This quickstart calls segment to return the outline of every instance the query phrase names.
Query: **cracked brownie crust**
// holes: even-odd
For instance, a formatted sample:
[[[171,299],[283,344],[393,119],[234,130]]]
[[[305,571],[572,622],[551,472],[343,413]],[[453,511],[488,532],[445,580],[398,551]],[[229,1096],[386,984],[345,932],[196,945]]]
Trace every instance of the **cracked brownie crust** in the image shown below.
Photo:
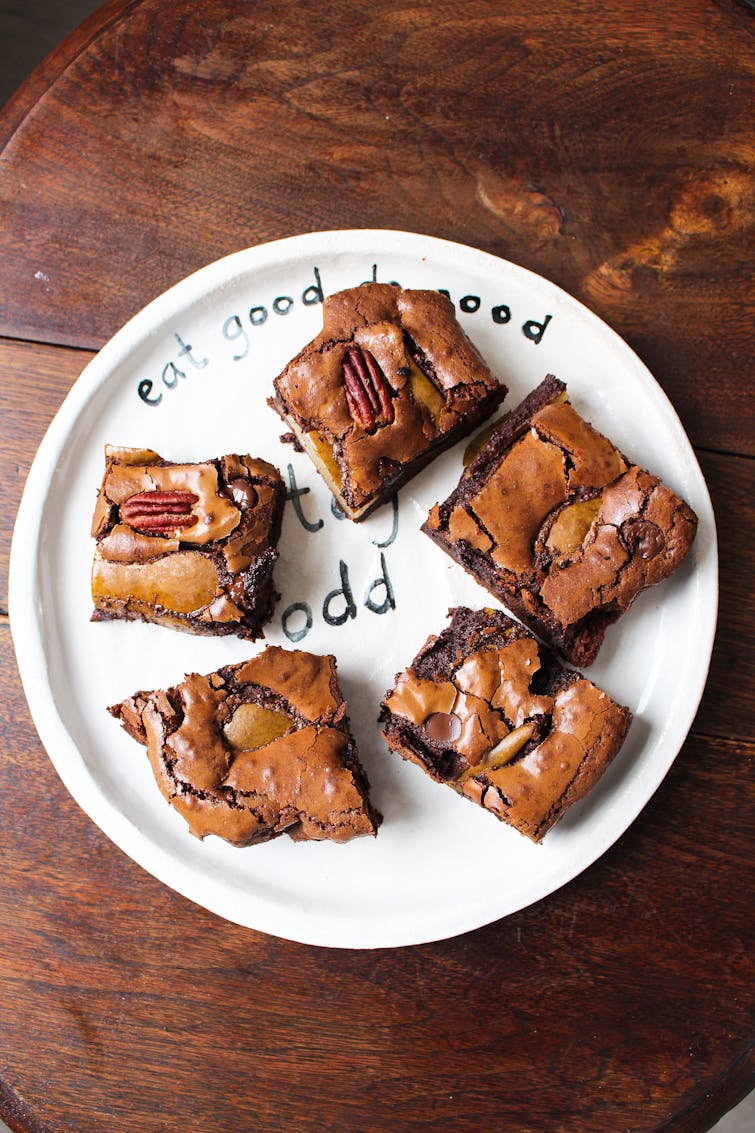
[[[655,477],[630,462],[611,442],[580,417],[568,401],[564,384],[550,374],[522,404],[505,417],[464,473],[449,499],[433,507],[422,530],[574,665],[588,665],[595,659],[608,626],[627,610],[639,592],[666,579],[685,559],[696,533],[697,519],[690,507]]]
[[[184,818],[199,839],[212,833],[239,847],[267,841],[285,832],[294,840],[332,840],[343,843],[357,836],[376,833],[382,819],[369,800],[369,784],[348,726],[347,708],[338,684],[335,658],[270,646],[248,662],[226,666],[206,676],[190,673],[182,683],[166,690],[139,693],[109,709],[133,738],[145,745],[157,784],[164,796]]]
[[[346,515],[357,521],[389,497],[435,455],[467,433],[500,403],[507,391],[493,376],[484,360],[458,324],[452,302],[438,291],[404,290],[395,285],[370,283],[329,296],[323,304],[323,331],[294,358],[274,382],[275,395],[270,402],[316,465]]]
[[[418,765],[437,782],[445,784],[538,843],[571,805],[589,791],[620,750],[631,721],[631,713],[578,673],[563,669],[524,627],[498,610],[451,609],[449,626],[426,642],[407,670],[398,675],[380,710],[384,737],[390,749]]]
[[[285,492],[279,471],[267,462],[247,456],[230,455],[203,463],[179,464],[168,462],[152,451],[107,446],[105,472],[91,526],[96,543],[92,575],[93,620],[119,619],[148,621],[199,634],[234,634],[251,640],[262,636],[262,626],[272,615],[276,596],[273,579]]]

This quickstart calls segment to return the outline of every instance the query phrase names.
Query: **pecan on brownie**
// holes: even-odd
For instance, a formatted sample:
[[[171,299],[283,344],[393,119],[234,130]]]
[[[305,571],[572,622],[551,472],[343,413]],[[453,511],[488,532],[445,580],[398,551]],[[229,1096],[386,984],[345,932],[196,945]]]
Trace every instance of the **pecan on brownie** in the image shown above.
[[[92,574],[93,620],[127,619],[148,621],[199,634],[234,634],[251,640],[262,636],[262,626],[270,619],[277,596],[272,581],[286,490],[277,469],[266,461],[248,456],[228,455],[204,462],[179,464],[165,461],[155,451],[107,446],[105,471],[91,528],[96,544]]]
[[[288,364],[274,382],[275,394],[270,402],[314,463],[345,514],[355,521],[363,518],[431,460],[487,417],[506,395],[506,387],[498,382],[458,323],[452,302],[439,291],[405,290],[396,285],[369,283],[328,296],[324,303],[322,332]]]

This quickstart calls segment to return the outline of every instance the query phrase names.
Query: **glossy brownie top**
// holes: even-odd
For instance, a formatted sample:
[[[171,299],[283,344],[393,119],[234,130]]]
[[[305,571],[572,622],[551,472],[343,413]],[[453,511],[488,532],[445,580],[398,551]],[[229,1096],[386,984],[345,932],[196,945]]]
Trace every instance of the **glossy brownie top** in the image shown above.
[[[370,283],[329,296],[323,303],[323,331],[294,358],[275,381],[274,408],[292,425],[306,448],[312,446],[328,468],[347,507],[356,511],[447,437],[454,437],[465,425],[470,428],[497,404],[506,393],[456,320],[453,303],[439,291],[405,290],[395,285]]]
[[[340,842],[376,831],[381,818],[369,803],[369,784],[348,728],[345,703],[338,684],[335,658],[270,646],[251,660],[226,667],[208,675],[189,674],[182,683],[170,689],[139,693],[110,709],[133,737],[146,746],[154,774],[162,793],[183,816],[196,836],[215,834],[238,846],[269,840],[284,831],[297,840],[331,839]]]
[[[458,608],[451,611],[451,623],[437,636],[431,637],[408,668],[399,675],[383,706],[384,735],[389,745],[432,775],[538,842],[569,806],[586,793],[620,749],[631,719],[630,712],[576,672],[564,670],[525,628],[499,611]]]
[[[462,559],[465,566],[522,617],[536,619],[535,628],[577,664],[592,661],[606,626],[597,618],[583,636],[582,653],[570,651],[568,631],[599,613],[614,621],[641,590],[668,577],[684,559],[695,535],[696,517],[687,504],[653,476],[632,463],[604,436],[583,419],[566,398],[565,385],[550,375],[493,433],[447,501],[434,507],[423,529],[443,547]]]
[[[234,632],[244,637],[259,637],[261,624],[272,614],[272,575],[285,492],[278,470],[266,461],[246,455],[232,455],[197,463],[172,463],[150,450],[107,447],[106,465],[91,528],[96,542],[92,578],[95,618],[140,618],[195,632],[214,633]]]

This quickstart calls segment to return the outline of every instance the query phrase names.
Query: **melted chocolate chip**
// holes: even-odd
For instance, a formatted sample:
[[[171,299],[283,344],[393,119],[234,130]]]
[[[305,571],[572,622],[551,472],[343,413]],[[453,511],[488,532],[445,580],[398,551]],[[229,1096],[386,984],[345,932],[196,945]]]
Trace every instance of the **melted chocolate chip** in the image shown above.
[[[651,521],[637,517],[624,521],[619,529],[620,537],[631,554],[638,554],[644,560],[652,559],[664,549],[665,541],[663,533],[659,527]]]
[[[435,712],[429,715],[423,723],[422,727],[427,739],[433,742],[446,745],[454,742],[460,737],[462,728],[460,718],[453,713]]]
[[[241,510],[253,508],[257,502],[258,497],[255,488],[245,479],[240,478],[230,481],[227,487],[227,494]]]

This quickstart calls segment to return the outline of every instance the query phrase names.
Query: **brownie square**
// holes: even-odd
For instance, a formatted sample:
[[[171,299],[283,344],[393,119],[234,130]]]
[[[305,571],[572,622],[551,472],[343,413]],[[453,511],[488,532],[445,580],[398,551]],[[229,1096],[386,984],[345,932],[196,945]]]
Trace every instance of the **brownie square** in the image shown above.
[[[262,625],[270,619],[277,596],[272,582],[286,491],[277,468],[264,461],[247,456],[230,455],[200,463],[179,464],[165,461],[154,451],[107,446],[105,471],[91,528],[96,544],[92,574],[93,620],[123,619],[149,621],[198,634],[233,634],[254,640],[262,635]]]
[[[274,382],[275,394],[270,402],[290,429],[296,442],[308,453],[346,516],[357,521],[383,502],[439,452],[454,443],[488,415],[506,395],[506,387],[498,382],[456,320],[453,304],[443,293],[424,290],[406,290],[394,285],[370,283],[326,297],[323,308],[323,331],[291,361]]]
[[[380,717],[387,746],[420,767],[436,781],[445,784],[538,843],[568,808],[590,790],[622,747],[632,714],[577,672],[566,670],[524,627],[497,609],[475,611],[463,607],[450,610],[450,622],[438,636],[431,636],[385,698]]]
[[[109,710],[135,739],[145,745],[158,787],[200,840],[211,833],[239,847],[267,841],[285,832],[294,840],[331,840],[342,842],[377,831],[381,818],[369,801],[369,784],[349,728],[346,705],[338,683],[335,658],[270,646],[251,660],[224,667],[208,675],[189,674],[181,684],[163,691],[140,692]]]
[[[657,478],[636,465],[579,415],[568,400],[564,383],[549,375],[519,406],[504,418],[463,474],[448,500],[434,506],[422,528],[435,542],[570,662],[583,666],[595,660],[607,627],[626,611],[639,592],[667,578],[683,561],[694,539],[698,520],[691,508]]]

